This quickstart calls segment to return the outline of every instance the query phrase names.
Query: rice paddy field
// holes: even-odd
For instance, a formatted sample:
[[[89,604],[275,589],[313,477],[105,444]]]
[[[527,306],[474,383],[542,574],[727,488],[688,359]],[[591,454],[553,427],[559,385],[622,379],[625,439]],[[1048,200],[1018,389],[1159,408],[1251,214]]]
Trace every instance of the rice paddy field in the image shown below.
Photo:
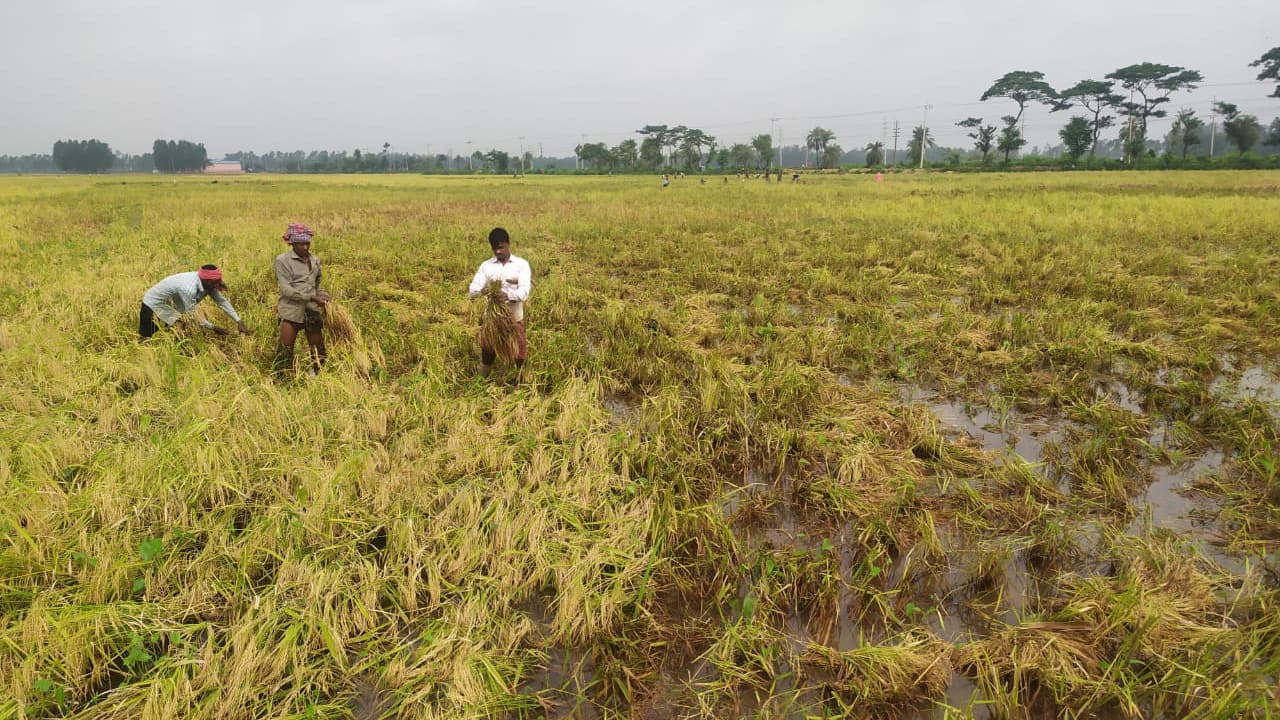
[[[798,183],[682,178],[663,191],[656,178],[202,177],[45,177],[0,179],[0,717],[89,718],[1270,718],[1280,714],[1280,173],[1096,173],[1092,174],[811,176]],[[273,260],[288,221],[310,224],[329,290],[357,328],[316,379],[271,377],[275,332]],[[465,291],[497,224],[534,268],[527,366],[477,375],[479,305]],[[220,264],[251,336],[135,336],[140,296],[156,280],[210,262]],[[231,325],[209,301],[208,319]]]

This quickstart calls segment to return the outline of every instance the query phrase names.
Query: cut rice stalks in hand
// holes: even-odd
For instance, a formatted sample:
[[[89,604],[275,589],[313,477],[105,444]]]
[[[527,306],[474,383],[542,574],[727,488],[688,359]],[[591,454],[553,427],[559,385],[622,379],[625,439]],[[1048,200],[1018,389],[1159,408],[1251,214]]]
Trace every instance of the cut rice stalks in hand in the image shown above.
[[[362,341],[361,334],[348,311],[341,304],[331,301],[325,304],[325,323],[328,334],[330,340],[337,344],[350,345],[354,344],[359,345]]]
[[[519,350],[518,328],[512,315],[509,302],[500,282],[492,281],[486,286],[483,296],[485,300],[479,334],[481,346],[493,350],[498,357],[507,361],[512,361],[518,356]]]

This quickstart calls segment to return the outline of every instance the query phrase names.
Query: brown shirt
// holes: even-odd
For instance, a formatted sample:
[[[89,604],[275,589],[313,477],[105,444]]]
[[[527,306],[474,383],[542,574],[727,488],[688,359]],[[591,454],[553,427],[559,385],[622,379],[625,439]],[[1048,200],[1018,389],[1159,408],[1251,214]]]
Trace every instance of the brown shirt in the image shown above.
[[[305,309],[319,311],[321,307],[312,300],[320,290],[321,274],[320,260],[313,254],[304,260],[291,250],[276,256],[274,263],[274,270],[280,289],[280,297],[277,307],[278,316],[283,320],[300,323],[305,321]]]

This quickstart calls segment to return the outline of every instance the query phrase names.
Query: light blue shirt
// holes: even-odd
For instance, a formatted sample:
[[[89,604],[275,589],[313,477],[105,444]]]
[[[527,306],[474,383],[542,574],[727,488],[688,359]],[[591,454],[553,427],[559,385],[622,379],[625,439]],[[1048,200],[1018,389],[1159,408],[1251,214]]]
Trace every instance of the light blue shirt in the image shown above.
[[[165,278],[153,286],[144,294],[143,301],[166,325],[171,326],[176,323],[181,315],[191,312],[199,302],[207,296],[211,297],[222,311],[235,322],[240,324],[241,318],[229,301],[217,290],[206,292],[196,271],[173,274]],[[202,317],[199,322],[203,327],[211,328],[215,325]]]

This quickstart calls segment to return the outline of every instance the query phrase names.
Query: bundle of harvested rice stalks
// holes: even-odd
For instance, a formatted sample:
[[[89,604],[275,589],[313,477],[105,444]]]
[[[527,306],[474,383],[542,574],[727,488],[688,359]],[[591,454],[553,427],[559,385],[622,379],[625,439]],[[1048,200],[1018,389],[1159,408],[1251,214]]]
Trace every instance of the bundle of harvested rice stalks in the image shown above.
[[[482,314],[479,337],[482,346],[493,350],[498,357],[508,361],[514,360],[519,352],[518,330],[506,296],[499,281],[491,281],[486,287],[484,294],[486,300]]]
[[[361,340],[361,334],[348,311],[341,305],[331,300],[325,306],[325,325],[329,339],[339,344],[358,344]]]

